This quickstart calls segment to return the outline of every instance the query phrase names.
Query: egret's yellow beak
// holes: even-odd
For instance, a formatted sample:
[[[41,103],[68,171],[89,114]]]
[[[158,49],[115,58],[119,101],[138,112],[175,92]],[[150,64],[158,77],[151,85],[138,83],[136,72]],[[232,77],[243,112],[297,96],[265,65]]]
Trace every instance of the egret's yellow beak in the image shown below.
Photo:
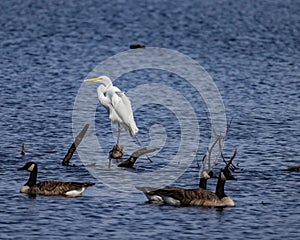
[[[93,78],[84,80],[84,82],[96,82],[102,80],[102,78],[100,77],[96,77],[98,78]]]

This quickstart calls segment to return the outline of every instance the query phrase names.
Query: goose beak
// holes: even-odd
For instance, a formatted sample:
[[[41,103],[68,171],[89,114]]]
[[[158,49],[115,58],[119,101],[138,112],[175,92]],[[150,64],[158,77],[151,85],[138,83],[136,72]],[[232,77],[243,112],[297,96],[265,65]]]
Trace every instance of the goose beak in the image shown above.
[[[84,80],[84,82],[96,82],[102,80],[102,78],[100,77],[96,77],[98,78],[92,78]]]
[[[28,170],[24,167],[26,166],[16,169],[19,171],[22,170]]]

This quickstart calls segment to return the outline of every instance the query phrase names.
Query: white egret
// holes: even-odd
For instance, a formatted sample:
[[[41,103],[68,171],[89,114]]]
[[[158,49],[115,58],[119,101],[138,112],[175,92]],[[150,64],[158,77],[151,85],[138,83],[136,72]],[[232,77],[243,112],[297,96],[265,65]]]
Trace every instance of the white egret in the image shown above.
[[[120,131],[121,125],[131,136],[135,136],[138,131],[133,115],[131,103],[127,96],[117,87],[113,86],[112,82],[110,78],[106,76],[101,76],[96,78],[86,79],[85,82],[99,82],[102,84],[97,88],[98,98],[100,102],[108,111],[110,120],[114,123],[118,123],[118,129],[117,146],[119,143]]]

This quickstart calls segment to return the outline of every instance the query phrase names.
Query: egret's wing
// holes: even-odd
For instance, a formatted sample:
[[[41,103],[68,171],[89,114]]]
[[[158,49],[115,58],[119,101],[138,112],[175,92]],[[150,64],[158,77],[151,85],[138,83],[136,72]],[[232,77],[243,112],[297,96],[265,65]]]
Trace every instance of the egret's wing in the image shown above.
[[[118,91],[111,95],[112,99],[112,105],[115,111],[115,112],[121,120],[121,125],[127,129],[133,137],[138,131],[138,129],[134,120],[133,114],[131,106],[131,103],[127,96],[122,92]]]
[[[112,95],[112,105],[121,120],[126,124],[128,124],[130,119],[132,118],[133,120],[133,115],[131,105],[131,103],[127,96],[122,92],[114,92],[116,93]]]

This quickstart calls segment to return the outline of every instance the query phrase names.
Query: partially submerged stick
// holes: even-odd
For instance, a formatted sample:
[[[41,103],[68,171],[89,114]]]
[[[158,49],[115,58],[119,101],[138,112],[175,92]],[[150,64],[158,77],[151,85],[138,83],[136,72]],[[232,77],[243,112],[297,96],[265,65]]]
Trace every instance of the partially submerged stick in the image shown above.
[[[22,146],[21,155],[25,155],[26,147],[26,146],[23,142]]]
[[[89,127],[89,124],[85,124],[84,128],[81,131],[76,137],[75,140],[69,149],[62,162],[62,165],[67,166],[69,166],[70,159],[71,159],[75,151],[77,146],[80,144],[86,133]]]
[[[143,155],[149,153],[159,150],[159,148],[156,148],[148,149],[144,147],[144,148],[139,149],[132,153],[130,157],[126,160],[120,163],[118,166],[119,167],[133,168],[134,165],[137,159],[138,158]]]
[[[228,162],[224,157],[223,152],[221,152],[221,154],[222,158],[226,165],[227,166],[233,171],[238,168],[237,167],[237,165],[236,167],[233,163],[232,165],[232,162],[235,157],[237,153],[237,149],[235,149],[233,154],[230,160]]]
[[[298,165],[292,166],[285,169],[282,169],[282,171],[299,171],[300,169],[300,164]]]

